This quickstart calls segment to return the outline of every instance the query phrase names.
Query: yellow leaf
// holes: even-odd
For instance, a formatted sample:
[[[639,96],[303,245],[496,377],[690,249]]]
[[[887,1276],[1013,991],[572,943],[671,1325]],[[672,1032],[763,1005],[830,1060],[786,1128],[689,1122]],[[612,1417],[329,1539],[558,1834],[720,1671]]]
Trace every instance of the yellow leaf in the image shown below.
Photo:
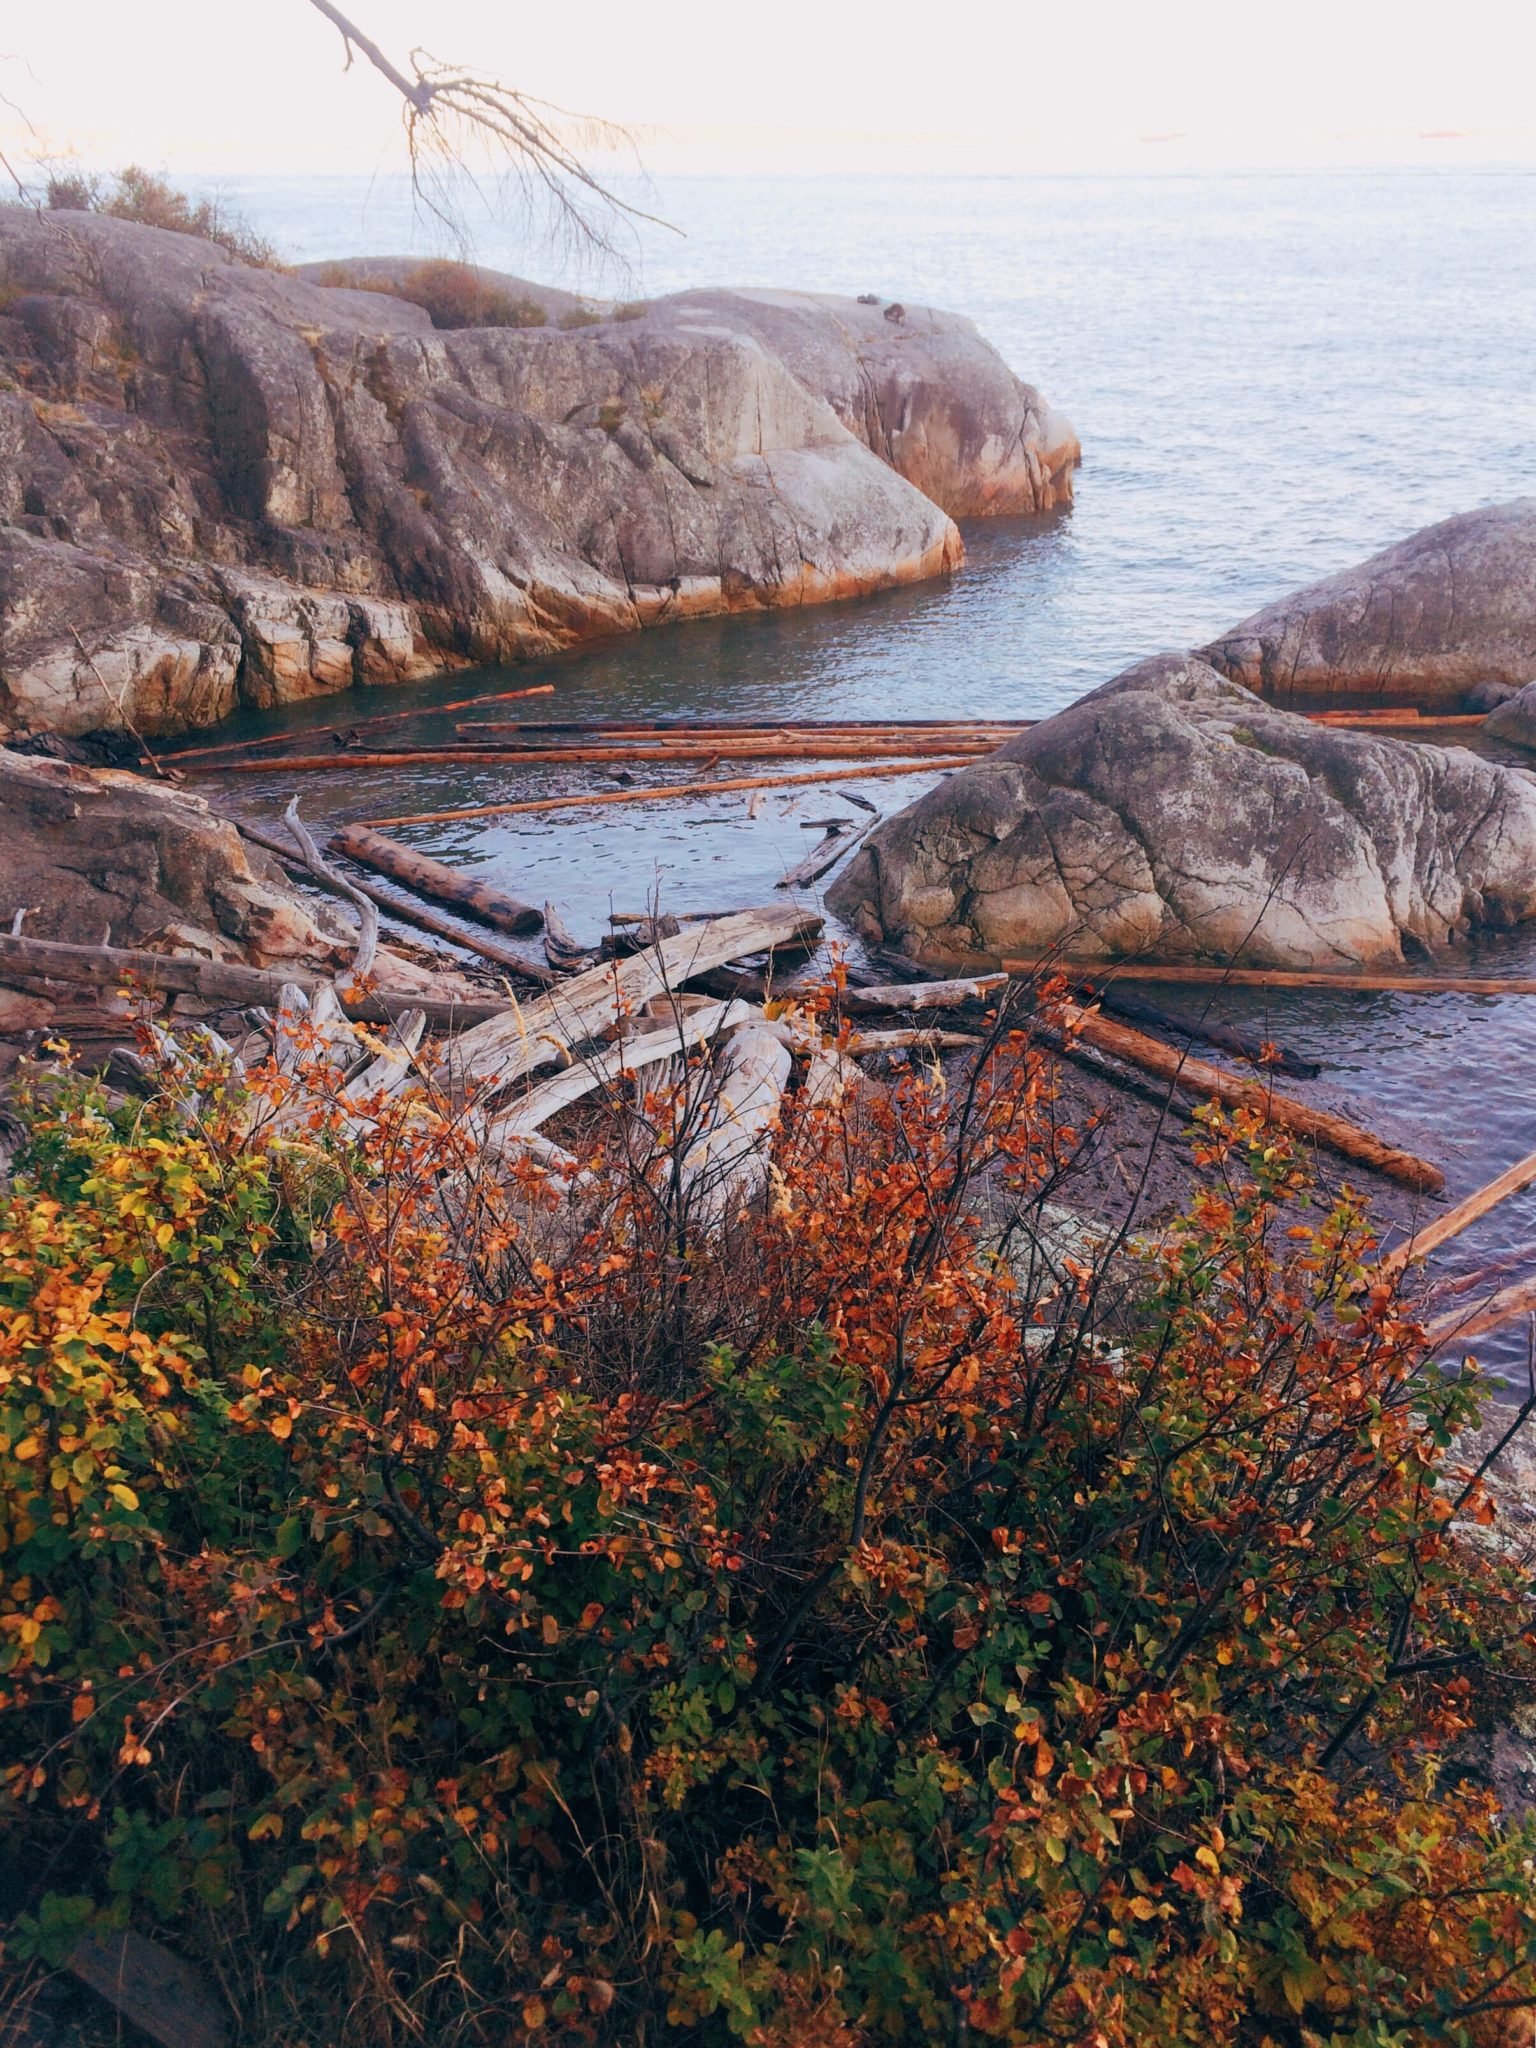
[[[1195,1862],[1219,1875],[1220,1869],[1219,1860],[1215,1852],[1207,1845],[1203,1845],[1195,1851]]]
[[[281,1836],[283,1829],[283,1820],[281,1814],[269,1812],[260,1816],[251,1825],[248,1831],[249,1840],[256,1841],[270,1838],[275,1839]]]
[[[287,1440],[292,1434],[292,1418],[285,1413],[280,1413],[273,1418],[270,1424],[270,1433],[278,1440]]]
[[[108,1486],[108,1492],[117,1503],[130,1512],[137,1511],[140,1505],[139,1498],[132,1488],[121,1482],[115,1482]]]

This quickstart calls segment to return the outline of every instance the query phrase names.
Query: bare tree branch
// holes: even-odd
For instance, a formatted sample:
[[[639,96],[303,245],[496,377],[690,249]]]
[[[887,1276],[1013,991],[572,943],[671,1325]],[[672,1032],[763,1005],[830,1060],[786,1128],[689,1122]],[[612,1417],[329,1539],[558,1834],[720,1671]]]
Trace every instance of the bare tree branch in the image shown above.
[[[471,157],[480,150],[493,177],[515,179],[525,206],[547,209],[555,228],[602,255],[616,256],[615,229],[621,221],[663,223],[611,190],[586,166],[568,135],[574,121],[579,145],[587,151],[618,146],[633,149],[633,137],[620,126],[571,115],[494,77],[441,62],[419,47],[410,52],[409,71],[401,69],[331,0],[309,0],[342,36],[348,68],[360,53],[401,96],[413,187],[419,201],[462,241],[466,240],[455,184],[466,177],[476,182]]]

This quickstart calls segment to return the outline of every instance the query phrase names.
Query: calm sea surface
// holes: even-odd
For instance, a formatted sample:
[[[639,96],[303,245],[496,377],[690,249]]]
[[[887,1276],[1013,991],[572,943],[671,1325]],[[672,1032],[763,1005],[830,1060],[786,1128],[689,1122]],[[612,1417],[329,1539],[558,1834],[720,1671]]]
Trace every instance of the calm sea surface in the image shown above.
[[[1075,509],[1045,521],[970,525],[967,567],[950,582],[819,611],[685,625],[516,671],[458,676],[388,698],[391,706],[553,681],[559,716],[1041,714],[1061,706],[1147,652],[1201,642],[1262,603],[1450,513],[1536,490],[1536,175],[1400,173],[1148,178],[694,178],[661,181],[650,203],[685,235],[646,232],[633,276],[605,288],[632,297],[717,282],[873,292],[960,309],[1075,422],[1085,449]],[[1442,1163],[1456,1195],[1536,1146],[1536,1000],[1316,996],[1245,1007],[1330,1070],[1307,1090]],[[838,810],[832,789],[800,799],[772,797],[752,822],[743,796],[411,829],[402,836],[560,908],[582,934],[657,894],[679,909],[755,901],[807,844],[798,820]],[[294,260],[432,248],[398,183],[262,179],[222,188]],[[305,805],[318,818],[392,814],[601,785],[593,772],[461,767],[310,780]],[[1470,1267],[1536,1239],[1536,1189],[1468,1233],[1457,1258]],[[476,231],[480,262],[599,292],[488,223]],[[245,723],[250,732],[341,723],[386,703],[348,697]],[[1536,935],[1479,945],[1478,971],[1536,974]],[[258,777],[237,789],[241,807],[269,811],[293,786]],[[854,784],[888,810],[924,785]],[[412,727],[421,739],[451,733],[447,715]]]

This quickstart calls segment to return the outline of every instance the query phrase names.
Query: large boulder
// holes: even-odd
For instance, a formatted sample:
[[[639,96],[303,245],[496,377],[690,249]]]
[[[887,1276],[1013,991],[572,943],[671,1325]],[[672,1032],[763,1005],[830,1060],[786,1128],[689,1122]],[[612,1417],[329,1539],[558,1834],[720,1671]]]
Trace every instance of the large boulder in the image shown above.
[[[1042,510],[1069,497],[1076,440],[964,322],[910,310],[899,324],[845,302],[747,294],[694,295],[585,327],[434,329],[425,311],[400,299],[252,268],[195,239],[88,214],[51,215],[0,207],[0,733],[124,726],[160,733],[213,722],[234,707],[409,677],[459,662],[508,660],[675,618],[852,596],[942,573],[962,559],[955,510]]]
[[[336,943],[343,928],[288,883],[274,862],[251,846],[201,798],[124,772],[85,769],[0,748],[0,931],[22,910],[26,936],[75,943],[157,947],[268,966],[287,962],[329,966],[350,957],[350,948]]]
[[[1228,960],[1290,968],[1391,964],[1480,926],[1509,926],[1536,914],[1536,780],[1461,749],[1422,746],[1325,727],[1271,707],[1191,654],[1150,658],[977,764],[955,773],[873,834],[827,896],[831,907],[863,933],[937,965],[1016,954],[1036,959],[1057,948],[1093,960],[1138,955],[1170,961]]]
[[[646,323],[685,332],[748,332],[809,390],[826,399],[841,422],[876,454],[955,518],[1036,514],[1070,502],[1080,448],[1075,430],[1033,387],[1018,379],[968,319],[931,308],[781,290],[714,290],[686,292],[656,302],[645,310]]]
[[[1306,705],[1347,698],[1454,711],[1477,692],[1472,708],[1487,708],[1488,685],[1520,687],[1536,677],[1536,499],[1526,498],[1450,518],[1416,533],[1359,565],[1267,606],[1200,651],[1213,666],[1276,703]]]

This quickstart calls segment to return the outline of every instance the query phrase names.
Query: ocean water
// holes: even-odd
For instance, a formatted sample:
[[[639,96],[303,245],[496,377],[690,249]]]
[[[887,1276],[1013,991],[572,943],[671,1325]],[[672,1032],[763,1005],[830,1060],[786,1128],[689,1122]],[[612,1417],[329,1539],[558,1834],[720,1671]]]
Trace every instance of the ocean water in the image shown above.
[[[1497,170],[1116,178],[691,178],[661,181],[646,202],[684,233],[643,232],[630,276],[582,278],[488,219],[476,234],[477,260],[556,283],[633,297],[717,282],[876,293],[960,309],[1075,422],[1085,450],[1075,507],[1045,520],[970,524],[966,568],[946,582],[831,608],[674,627],[509,673],[484,672],[392,695],[390,703],[440,702],[547,680],[560,716],[1041,714],[1063,705],[1147,652],[1200,643],[1266,601],[1451,513],[1536,490],[1536,175]],[[1309,1090],[1442,1163],[1456,1195],[1536,1146],[1536,1000],[1311,996],[1266,1002],[1229,996],[1225,1014],[1255,1017],[1330,1068]],[[806,844],[800,821],[839,810],[828,789],[806,798],[772,796],[749,821],[744,797],[410,828],[404,836],[539,900],[549,896],[581,932],[654,895],[681,909],[755,900]],[[222,188],[293,260],[438,248],[397,182],[259,179]],[[305,791],[308,808],[342,818],[444,808],[599,783],[500,767],[345,772]],[[1536,1191],[1507,1204],[1467,1236],[1455,1257],[1473,1266],[1536,1239]],[[344,698],[245,723],[248,731],[331,725],[384,704]],[[1478,970],[1536,973],[1536,934],[1481,943]],[[269,810],[292,786],[260,776],[238,786],[241,805]],[[852,784],[889,810],[925,783]],[[451,730],[448,716],[413,728],[422,739]]]

